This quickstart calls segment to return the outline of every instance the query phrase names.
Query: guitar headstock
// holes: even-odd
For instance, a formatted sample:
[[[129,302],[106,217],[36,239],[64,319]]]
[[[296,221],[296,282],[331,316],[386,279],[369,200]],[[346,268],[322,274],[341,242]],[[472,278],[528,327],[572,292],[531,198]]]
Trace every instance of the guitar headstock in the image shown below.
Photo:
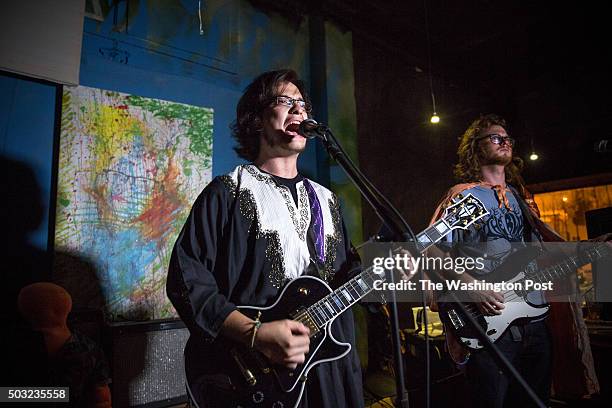
[[[475,222],[489,213],[480,200],[469,193],[467,196],[458,195],[453,204],[446,208],[442,219],[450,229],[466,229]]]

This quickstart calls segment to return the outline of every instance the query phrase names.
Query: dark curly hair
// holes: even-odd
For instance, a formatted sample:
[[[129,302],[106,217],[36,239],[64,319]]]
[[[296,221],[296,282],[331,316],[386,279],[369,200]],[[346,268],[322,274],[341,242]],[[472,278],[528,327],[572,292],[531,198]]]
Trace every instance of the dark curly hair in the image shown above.
[[[251,162],[258,158],[260,147],[260,136],[263,131],[262,115],[265,108],[269,106],[276,95],[279,84],[286,83],[291,83],[297,87],[305,101],[310,105],[310,101],[305,88],[305,84],[300,80],[297,73],[289,68],[280,70],[265,72],[254,79],[252,83],[248,85],[238,103],[236,111],[236,119],[230,127],[232,132],[232,137],[238,142],[234,149],[238,156]]]
[[[495,114],[489,114],[485,115],[481,115],[478,119],[474,120],[465,132],[461,137],[457,154],[460,161],[455,165],[454,174],[461,182],[475,182],[481,180],[481,175],[482,157],[483,151],[479,143],[482,132],[492,126],[497,125],[502,127],[507,130],[507,125],[505,120],[501,117]],[[505,167],[506,181],[516,186],[520,192],[523,188],[524,183],[520,174],[523,167],[523,160],[516,156],[513,156],[511,163]]]

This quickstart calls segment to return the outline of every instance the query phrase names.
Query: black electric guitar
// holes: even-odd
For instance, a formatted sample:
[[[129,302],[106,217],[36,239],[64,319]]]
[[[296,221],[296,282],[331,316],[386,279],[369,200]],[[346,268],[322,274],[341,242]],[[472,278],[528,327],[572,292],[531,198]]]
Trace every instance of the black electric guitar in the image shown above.
[[[578,267],[582,266],[604,257],[612,255],[610,248],[606,242],[588,247],[578,255],[567,257],[547,267],[534,270],[532,261],[548,257],[537,247],[527,247],[513,254],[494,271],[484,277],[486,282],[504,282],[516,284],[519,290],[506,290],[505,298],[511,300],[504,303],[505,308],[501,310],[501,314],[489,316],[483,314],[478,308],[476,303],[463,303],[467,313],[471,314],[479,324],[491,341],[495,342],[507,329],[512,323],[523,323],[546,316],[550,308],[549,304],[532,304],[526,296],[535,289],[526,290],[526,281],[543,284],[560,280],[574,273]],[[467,323],[467,318],[462,310],[453,303],[439,302],[439,315],[446,328],[453,331],[460,343],[471,349],[479,349],[483,347],[472,328]]]
[[[367,268],[334,291],[323,280],[310,276],[298,277],[287,284],[272,305],[265,307],[241,306],[239,311],[253,319],[259,318],[262,323],[285,319],[290,319],[301,322],[310,329],[310,351],[306,354],[304,362],[293,370],[269,363],[263,354],[226,339],[219,339],[212,344],[206,355],[196,378],[191,378],[187,369],[187,382],[193,399],[205,402],[210,394],[223,395],[216,402],[228,407],[296,407],[301,399],[309,371],[318,364],[337,360],[347,355],[351,349],[351,344],[339,342],[332,336],[331,325],[337,317],[373,290],[374,282],[385,278],[373,273],[372,268]],[[419,252],[424,251],[454,229],[466,228],[488,213],[482,203],[471,195],[467,195],[447,208],[442,218],[417,236]]]

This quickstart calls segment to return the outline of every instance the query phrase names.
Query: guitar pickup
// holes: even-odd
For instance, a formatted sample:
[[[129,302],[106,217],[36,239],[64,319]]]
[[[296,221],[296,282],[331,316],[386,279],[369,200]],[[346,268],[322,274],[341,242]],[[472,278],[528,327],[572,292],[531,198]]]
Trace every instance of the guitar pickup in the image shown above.
[[[309,328],[311,337],[315,335],[319,332],[319,328],[312,318],[308,313],[307,316],[307,320],[304,322],[303,323]]]
[[[292,315],[292,319],[302,323],[309,328],[310,332],[310,337],[312,337],[319,333],[320,329],[310,314],[307,310],[301,309],[296,313]]]
[[[457,312],[453,309],[452,309],[447,312],[447,315],[452,325],[455,330],[458,330],[464,327],[464,323]]]

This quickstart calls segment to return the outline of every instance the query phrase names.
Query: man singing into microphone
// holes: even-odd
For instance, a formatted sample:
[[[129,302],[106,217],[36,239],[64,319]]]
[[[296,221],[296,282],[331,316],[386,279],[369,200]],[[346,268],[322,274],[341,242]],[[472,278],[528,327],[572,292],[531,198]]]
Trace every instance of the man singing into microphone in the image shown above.
[[[298,133],[300,123],[308,118],[311,106],[303,83],[291,69],[263,73],[249,85],[238,103],[236,120],[232,127],[238,155],[251,163],[238,166],[230,173],[213,179],[197,199],[174,247],[168,273],[167,294],[191,333],[185,351],[185,362],[188,381],[194,398],[201,407],[223,407],[232,405],[232,385],[224,374],[225,367],[209,368],[219,345],[238,343],[257,350],[273,364],[293,368],[304,362],[310,343],[310,330],[302,323],[287,319],[260,324],[239,311],[237,305],[264,306],[271,305],[287,281],[304,274],[317,276],[332,285],[344,282],[360,263],[351,253],[337,198],[331,191],[299,174],[296,161],[306,145],[306,139]],[[337,360],[320,364],[309,372],[301,406],[322,407],[362,407],[363,401],[360,365],[354,346],[348,355]],[[352,313],[349,309],[334,321],[332,331],[336,340],[354,345],[354,326]],[[264,392],[253,396],[253,404],[260,398],[270,404]]]

